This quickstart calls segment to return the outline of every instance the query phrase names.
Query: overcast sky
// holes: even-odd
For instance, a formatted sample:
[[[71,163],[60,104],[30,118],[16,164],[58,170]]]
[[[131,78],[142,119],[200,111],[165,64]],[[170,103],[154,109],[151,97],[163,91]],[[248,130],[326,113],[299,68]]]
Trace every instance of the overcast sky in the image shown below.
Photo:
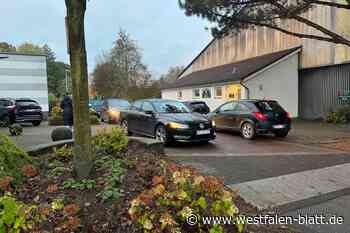
[[[186,17],[179,8],[176,0],[90,0],[87,10],[86,27],[86,37],[88,55],[89,71],[93,70],[97,57],[101,52],[110,48],[120,28],[124,29],[136,40],[143,51],[144,62],[156,77],[167,71],[170,66],[181,65],[187,65],[193,58],[211,39],[210,33],[204,29],[206,24],[202,19],[194,17]],[[66,43],[64,23],[65,9],[64,0],[1,0],[0,40],[17,45],[26,41],[38,44],[46,43],[53,48],[59,60],[68,61],[66,53]]]

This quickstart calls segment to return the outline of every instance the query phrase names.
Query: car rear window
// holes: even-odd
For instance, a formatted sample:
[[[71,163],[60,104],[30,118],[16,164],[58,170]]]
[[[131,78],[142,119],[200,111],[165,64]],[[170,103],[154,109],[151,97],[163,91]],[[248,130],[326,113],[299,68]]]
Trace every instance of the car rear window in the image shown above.
[[[255,103],[256,107],[263,113],[274,112],[284,112],[284,109],[277,103],[279,102],[273,101],[262,101]]]
[[[36,101],[26,100],[21,101],[23,100],[19,101],[16,101],[17,105],[22,106],[30,106],[35,105],[33,106],[38,106],[38,103]]]

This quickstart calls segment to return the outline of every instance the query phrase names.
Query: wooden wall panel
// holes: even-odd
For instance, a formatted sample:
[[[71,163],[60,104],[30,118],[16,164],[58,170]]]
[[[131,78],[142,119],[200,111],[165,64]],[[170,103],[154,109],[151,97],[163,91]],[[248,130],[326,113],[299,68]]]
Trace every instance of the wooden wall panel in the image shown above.
[[[213,42],[209,48],[203,53],[183,75],[184,76],[192,72],[245,59],[302,45],[303,49],[301,64],[301,68],[314,67],[325,65],[342,63],[350,60],[350,48],[342,45],[336,45],[332,43],[325,42],[307,39],[301,39],[281,33],[271,29],[261,28],[251,29],[243,31],[237,35],[231,35]],[[304,14],[304,16],[315,22],[319,23],[332,30],[340,33],[349,38],[350,38],[350,28],[348,22],[350,22],[350,10],[337,9],[328,7],[316,7]],[[281,22],[281,25],[297,32],[304,32],[322,35],[314,29],[303,25],[295,21],[291,20],[287,22]]]

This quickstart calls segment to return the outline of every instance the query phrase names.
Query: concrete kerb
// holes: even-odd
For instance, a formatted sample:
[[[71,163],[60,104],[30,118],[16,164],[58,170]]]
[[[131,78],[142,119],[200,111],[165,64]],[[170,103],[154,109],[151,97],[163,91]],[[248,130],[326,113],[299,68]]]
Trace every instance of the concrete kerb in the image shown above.
[[[144,150],[154,154],[163,155],[165,154],[164,149],[164,144],[160,142],[153,139],[138,137],[129,137],[129,146],[140,146],[144,147]],[[44,154],[52,151],[54,149],[53,148],[62,146],[67,145],[74,145],[74,140],[63,140],[65,141],[60,141],[44,144],[36,145],[31,147],[26,150],[29,155],[32,156],[36,156]]]

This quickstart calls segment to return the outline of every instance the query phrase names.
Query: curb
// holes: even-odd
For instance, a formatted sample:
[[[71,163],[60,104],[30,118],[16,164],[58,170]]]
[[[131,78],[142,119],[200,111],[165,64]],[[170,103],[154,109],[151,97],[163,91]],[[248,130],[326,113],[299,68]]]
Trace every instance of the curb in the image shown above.
[[[144,150],[149,152],[153,154],[161,155],[165,155],[164,148],[164,144],[153,139],[140,137],[129,137],[129,144],[128,146],[140,147],[144,147]],[[54,149],[53,148],[62,146],[67,145],[71,146],[74,145],[74,140],[63,140],[65,141],[50,142],[52,143],[42,144],[36,145],[28,148],[26,151],[30,156],[36,156],[44,154],[52,151]]]

